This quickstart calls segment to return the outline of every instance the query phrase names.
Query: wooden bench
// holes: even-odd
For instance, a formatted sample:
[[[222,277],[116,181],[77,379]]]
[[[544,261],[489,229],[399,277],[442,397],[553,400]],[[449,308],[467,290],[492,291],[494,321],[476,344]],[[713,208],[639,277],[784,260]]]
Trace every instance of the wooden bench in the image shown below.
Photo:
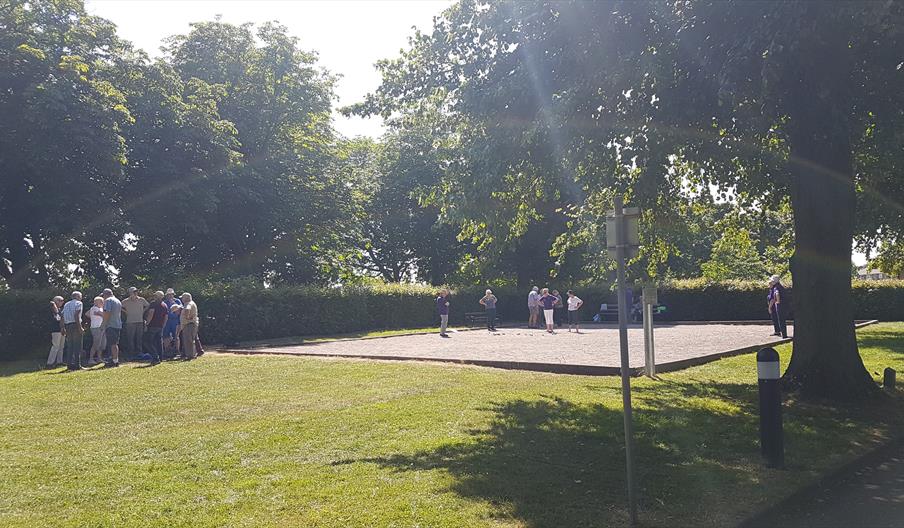
[[[465,318],[466,324],[470,327],[487,326],[487,317],[485,311],[481,311],[479,312],[469,312],[465,313]],[[501,322],[501,318],[498,313],[495,318],[495,322],[497,323]]]

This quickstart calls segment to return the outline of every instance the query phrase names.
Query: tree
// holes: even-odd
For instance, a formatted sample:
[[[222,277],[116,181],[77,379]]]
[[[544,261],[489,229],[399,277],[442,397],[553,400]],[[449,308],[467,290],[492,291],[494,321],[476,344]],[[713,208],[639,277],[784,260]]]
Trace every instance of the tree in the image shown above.
[[[722,236],[713,245],[711,259],[701,265],[701,270],[704,277],[712,281],[733,280],[760,280],[768,273],[756,249],[756,244],[749,231],[743,228],[729,227],[722,230]]]
[[[297,39],[288,35],[284,26],[268,22],[254,31],[250,24],[238,26],[217,21],[193,24],[190,34],[171,38],[166,49],[170,62],[186,83],[196,78],[223,92],[217,100],[218,114],[235,126],[242,161],[213,181],[216,207],[206,219],[209,224],[208,236],[217,237],[207,245],[214,254],[206,257],[211,272],[229,275],[254,275],[263,279],[301,282],[330,280],[336,276],[335,265],[348,249],[341,244],[353,218],[351,189],[341,180],[330,121],[333,77],[316,66],[316,55],[298,49]]]
[[[105,256],[119,244],[122,234],[117,225],[121,212],[113,205],[125,162],[123,129],[131,120],[123,94],[102,76],[102,71],[124,51],[125,45],[116,38],[114,26],[105,20],[87,15],[80,1],[8,1],[0,11],[0,218],[0,274],[12,288],[44,284],[69,274],[71,264],[98,278],[105,278],[110,270],[103,265]]]
[[[887,138],[900,131],[904,91],[894,88],[902,51],[900,36],[902,4],[711,2],[504,2],[460,1],[436,20],[432,33],[415,35],[402,57],[381,63],[384,84],[357,109],[363,113],[403,113],[436,96],[462,139],[465,161],[450,167],[447,188],[461,215],[483,221],[482,211],[499,209],[485,189],[506,189],[511,226],[524,228],[533,217],[554,217],[541,203],[560,200],[553,210],[576,207],[599,222],[616,192],[650,212],[652,226],[658,216],[669,217],[674,198],[685,188],[712,189],[746,209],[778,209],[788,194],[794,218],[795,345],[786,381],[808,395],[847,399],[873,394],[876,388],[857,353],[848,267],[854,226],[854,165],[856,140],[881,120]]]
[[[441,221],[439,208],[427,196],[441,178],[443,161],[449,147],[442,139],[435,136],[433,122],[423,118],[419,123],[393,129],[378,143],[363,139],[349,140],[347,156],[349,171],[348,179],[360,193],[360,228],[353,233],[351,243],[360,251],[356,266],[367,272],[376,274],[388,282],[425,281],[434,284],[444,284],[457,269],[465,244],[457,240],[457,228]]]

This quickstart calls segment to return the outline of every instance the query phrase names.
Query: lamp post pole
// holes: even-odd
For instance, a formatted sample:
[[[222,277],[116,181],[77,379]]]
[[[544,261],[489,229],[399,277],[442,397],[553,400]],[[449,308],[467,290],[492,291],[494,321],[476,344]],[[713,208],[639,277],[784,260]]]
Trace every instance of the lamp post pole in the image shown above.
[[[615,238],[617,269],[618,308],[621,371],[621,382],[622,390],[626,464],[626,476],[630,525],[637,525],[637,511],[635,491],[633,450],[634,442],[629,366],[628,337],[627,333],[628,309],[626,305],[625,264],[629,244],[623,207],[623,200],[622,196],[616,196],[614,200]]]

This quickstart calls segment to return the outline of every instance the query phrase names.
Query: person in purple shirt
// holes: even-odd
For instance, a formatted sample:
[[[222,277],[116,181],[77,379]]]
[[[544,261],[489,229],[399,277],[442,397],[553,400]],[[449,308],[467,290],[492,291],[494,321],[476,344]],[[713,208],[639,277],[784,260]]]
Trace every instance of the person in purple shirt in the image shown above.
[[[559,302],[556,296],[550,294],[548,288],[543,288],[541,291],[541,295],[539,301],[543,311],[546,323],[546,328],[548,333],[553,334],[554,320],[554,310],[557,303]]]
[[[781,284],[779,275],[773,275],[769,281],[768,305],[769,311],[774,327],[774,332],[772,335],[787,338],[786,310],[786,296],[785,287]]]
[[[440,317],[441,322],[440,327],[440,336],[444,338],[450,337],[446,332],[448,324],[448,316],[450,303],[448,299],[449,293],[449,289],[443,288],[440,292],[439,296],[436,299],[436,303],[437,311]]]

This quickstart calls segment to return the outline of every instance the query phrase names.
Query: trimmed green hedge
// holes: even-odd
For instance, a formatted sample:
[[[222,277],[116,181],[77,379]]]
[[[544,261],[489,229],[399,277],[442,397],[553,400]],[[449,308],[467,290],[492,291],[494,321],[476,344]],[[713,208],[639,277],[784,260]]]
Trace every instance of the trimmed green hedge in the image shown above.
[[[201,334],[205,342],[226,343],[292,336],[321,335],[378,329],[432,326],[438,323],[434,301],[437,288],[417,285],[388,285],[336,288],[309,286],[281,286],[277,288],[262,288],[246,282],[220,283],[195,282],[180,285],[176,292],[189,291],[193,293],[202,317]],[[766,310],[766,288],[762,283],[732,282],[712,284],[699,279],[671,283],[660,288],[658,300],[668,308],[661,321],[696,320],[765,320],[768,316]],[[52,295],[64,293],[47,290],[11,290],[0,294],[0,361],[46,353],[50,343],[46,328],[47,307]],[[854,281],[854,295],[857,319],[904,320],[904,281]],[[506,322],[527,321],[526,297],[528,292],[507,288],[492,288],[498,299],[499,314]],[[481,310],[478,300],[483,296],[484,285],[452,289],[450,320],[453,325],[464,324],[464,313]],[[602,303],[614,303],[615,297],[608,284],[574,288],[585,303],[581,317],[589,321]],[[100,289],[85,289],[86,300],[90,300]],[[568,287],[560,287],[563,296]]]

